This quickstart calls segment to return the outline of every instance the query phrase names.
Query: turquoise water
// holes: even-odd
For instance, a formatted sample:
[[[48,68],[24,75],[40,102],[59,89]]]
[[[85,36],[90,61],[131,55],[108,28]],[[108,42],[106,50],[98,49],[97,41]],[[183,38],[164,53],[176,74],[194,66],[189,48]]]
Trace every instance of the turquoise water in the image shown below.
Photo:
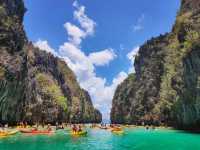
[[[96,129],[88,129],[88,136],[84,137],[71,137],[67,131],[60,131],[53,135],[45,135],[35,136],[20,134],[11,137],[5,138],[0,139],[0,150],[200,150],[200,135],[196,134],[191,134],[178,131],[170,130],[163,130],[147,131],[144,129],[125,129],[125,135],[116,135],[108,131]]]

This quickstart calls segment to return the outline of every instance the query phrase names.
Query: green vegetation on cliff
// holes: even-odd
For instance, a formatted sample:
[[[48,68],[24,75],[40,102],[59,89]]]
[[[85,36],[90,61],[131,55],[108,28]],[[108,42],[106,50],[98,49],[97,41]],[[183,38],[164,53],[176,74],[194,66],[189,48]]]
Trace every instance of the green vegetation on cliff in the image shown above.
[[[101,122],[102,117],[100,112],[94,108],[89,94],[80,87],[73,72],[72,71],[65,62],[56,57],[51,54],[34,47],[32,43],[27,40],[23,27],[23,18],[26,10],[24,6],[23,0],[0,0],[0,44],[0,123],[6,123],[15,124],[21,121],[26,121],[32,124],[37,123],[73,122],[78,123],[97,123]]]
[[[112,123],[130,123],[139,124],[143,123],[161,125],[161,124],[170,125],[180,128],[193,129],[199,129],[200,121],[200,91],[198,87],[199,83],[200,69],[199,70],[200,62],[200,11],[200,1],[194,0],[182,0],[182,4],[181,9],[177,16],[176,22],[171,33],[149,40],[144,45],[140,47],[139,54],[135,60],[136,79],[129,81],[125,80],[118,88],[113,99],[113,107],[111,113]],[[121,110],[123,115],[120,119],[115,117]],[[127,111],[124,110],[119,106],[123,106]],[[127,95],[127,91],[132,91]],[[125,95],[127,99],[124,99]]]
[[[4,68],[0,66],[0,80],[3,80],[5,76],[5,69]]]
[[[43,73],[39,73],[38,75],[37,73],[36,79],[39,84],[40,88],[41,88],[43,93],[50,96],[56,103],[57,104],[61,106],[66,112],[67,108],[67,98],[65,98],[60,88],[48,75]]]

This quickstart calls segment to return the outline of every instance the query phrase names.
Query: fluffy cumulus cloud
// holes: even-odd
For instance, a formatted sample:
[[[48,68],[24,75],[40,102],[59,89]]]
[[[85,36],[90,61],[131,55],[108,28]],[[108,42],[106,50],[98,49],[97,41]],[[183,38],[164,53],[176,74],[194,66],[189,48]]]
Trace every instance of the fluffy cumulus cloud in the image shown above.
[[[73,6],[77,9],[74,12],[74,19],[75,19],[79,22],[81,26],[85,31],[87,35],[91,35],[94,34],[94,30],[95,30],[96,23],[85,14],[85,8],[84,6],[80,6],[77,1],[74,1]]]
[[[114,50],[110,48],[108,49],[106,49],[98,52],[90,53],[89,56],[90,61],[97,66],[103,66],[109,64],[110,61],[114,60],[117,56],[114,52]]]
[[[79,45],[82,41],[82,39],[86,36],[85,32],[75,25],[72,24],[68,22],[64,24],[65,29],[67,30],[68,36],[68,40],[72,43],[76,45]]]
[[[134,48],[127,54],[127,58],[130,60],[131,64],[131,67],[129,69],[129,73],[133,73],[134,71],[134,66],[135,58],[137,55],[140,47],[138,46]]]
[[[60,46],[59,50],[59,54],[61,54],[61,56],[67,57],[73,62],[80,62],[80,61],[85,59],[86,57],[84,53],[85,52],[83,52],[78,48],[76,46],[69,42],[68,42],[64,43],[64,44]]]
[[[111,107],[111,104],[115,89],[128,75],[124,72],[121,72],[115,77],[110,85],[107,84],[106,78],[98,77],[95,71],[97,66],[103,66],[107,65],[117,57],[117,56],[112,48],[107,48],[102,50],[96,51],[87,55],[84,52],[81,47],[82,40],[95,33],[95,29],[96,23],[86,15],[86,11],[85,7],[80,5],[76,0],[73,4],[75,10],[73,14],[75,19],[78,23],[78,25],[73,24],[69,22],[64,23],[64,28],[66,29],[68,37],[68,41],[62,44],[57,51],[50,47],[47,41],[38,40],[34,45],[40,48],[49,52],[56,53],[56,51],[58,56],[65,60],[69,66],[75,73],[82,88],[86,89],[89,92],[94,104],[94,106],[102,112],[104,118],[108,119]]]
[[[119,73],[115,79],[114,77],[112,84],[108,85],[106,79],[101,77],[98,77],[95,72],[96,66],[102,66],[107,64],[111,61],[116,57],[116,55],[112,49],[108,49],[97,52],[92,53],[87,56],[84,52],[79,49],[72,44],[68,43],[65,43],[65,44],[61,46],[59,50],[59,54],[63,57],[68,64],[70,68],[74,71],[82,88],[86,89],[90,94],[92,98],[94,105],[96,108],[100,109],[103,114],[104,118],[109,118],[109,115],[111,107],[112,98],[114,94],[114,92],[118,84],[122,82],[127,76],[128,75],[124,72]]]
[[[111,108],[112,100],[115,91],[118,85],[126,79],[128,75],[127,73],[122,71],[114,78],[111,85],[107,86],[106,85],[106,81],[105,79],[101,81],[95,87],[96,80],[93,84],[95,88],[90,87],[92,88],[90,90],[91,96],[95,98],[95,103],[96,107],[103,111],[102,112],[103,116],[105,119],[109,118]]]

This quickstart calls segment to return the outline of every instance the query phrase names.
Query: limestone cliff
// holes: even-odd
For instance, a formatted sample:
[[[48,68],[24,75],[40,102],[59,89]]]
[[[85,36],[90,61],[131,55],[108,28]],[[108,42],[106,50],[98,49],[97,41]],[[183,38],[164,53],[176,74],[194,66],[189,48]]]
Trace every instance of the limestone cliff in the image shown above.
[[[114,123],[121,123],[140,124],[143,122],[147,124],[153,124],[162,125],[160,124],[170,125],[178,128],[191,129],[199,129],[200,121],[200,46],[200,0],[182,0],[181,4],[181,8],[179,12],[174,26],[173,27],[172,32],[147,41],[144,45],[140,47],[139,53],[136,57],[134,66],[136,71],[134,75],[135,77],[124,81],[118,88],[113,99],[113,104],[111,114],[111,121]]]
[[[44,51],[42,51],[34,47],[27,39],[23,27],[23,17],[26,10],[22,0],[0,0],[0,122],[15,123],[21,121],[28,121],[29,123],[44,122],[48,123],[63,122],[87,123],[90,122],[101,122],[101,113],[94,108],[88,92],[80,88],[75,76],[65,62]]]

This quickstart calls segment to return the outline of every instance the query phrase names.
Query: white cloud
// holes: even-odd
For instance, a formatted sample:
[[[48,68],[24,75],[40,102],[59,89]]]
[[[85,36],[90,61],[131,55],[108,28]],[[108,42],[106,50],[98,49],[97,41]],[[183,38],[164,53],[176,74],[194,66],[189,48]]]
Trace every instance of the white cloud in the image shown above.
[[[95,69],[94,66],[90,61],[83,51],[72,44],[72,43],[67,42],[60,46],[59,51],[60,56],[64,58],[70,67],[76,74],[80,82],[83,80],[83,81],[87,79],[92,76]]]
[[[65,29],[67,30],[68,36],[68,40],[72,43],[76,45],[78,45],[82,42],[82,38],[85,38],[86,35],[85,32],[78,27],[68,22],[64,24]]]
[[[61,50],[63,54],[65,54],[63,58],[65,59],[69,66],[75,73],[82,88],[86,89],[89,92],[95,106],[99,109],[100,109],[103,114],[104,118],[109,118],[112,100],[115,90],[118,84],[120,84],[127,76],[128,75],[124,72],[120,72],[117,76],[117,77],[113,79],[112,83],[109,85],[107,85],[107,82],[105,78],[98,77],[95,72],[95,64],[96,62],[92,62],[90,58],[84,54],[84,52],[79,49],[73,48],[75,47],[65,46],[69,44],[64,43],[66,44],[62,46],[61,45],[60,52]],[[100,54],[104,52],[105,51],[101,51]],[[98,64],[99,63],[100,64],[102,65],[99,60]]]
[[[136,31],[140,31],[144,29],[143,24],[145,17],[145,15],[143,14],[138,18],[137,22],[133,27],[134,33]]]
[[[87,89],[90,93],[95,103],[94,103],[97,108],[100,109],[103,115],[104,119],[108,119],[110,114],[111,107],[112,101],[112,99],[114,95],[114,93],[118,85],[124,81],[124,79],[126,79],[128,75],[124,72],[120,72],[113,80],[111,84],[110,85],[106,85],[106,80],[101,78],[96,77],[90,78],[90,79],[86,85],[90,85]]]
[[[64,44],[60,46],[59,51],[60,55],[64,57],[69,57],[72,62],[80,61],[84,59],[85,59],[85,55],[84,54],[81,50],[71,43],[69,42],[68,42],[64,43]]]
[[[48,41],[39,39],[38,41],[34,43],[34,46],[40,49],[48,52],[49,53],[53,53],[51,54],[57,55],[57,54],[54,49],[49,46]]]
[[[76,26],[77,25],[72,24],[69,22],[65,23],[64,26],[68,34],[68,38],[69,42],[73,44],[78,47],[81,44],[82,40],[88,36],[93,35],[94,33],[95,28],[96,24],[95,21],[94,21],[88,17],[85,13],[85,7],[80,5],[79,4],[77,1],[74,1],[73,5],[75,8],[75,10],[73,14],[74,15],[74,19],[80,24],[80,27]]]
[[[110,61],[114,60],[117,56],[114,52],[114,50],[110,48],[108,49],[106,49],[102,51],[91,53],[89,54],[89,58],[92,63],[97,66],[102,66],[106,65],[110,63]]]
[[[134,71],[134,66],[133,66],[135,61],[135,57],[136,57],[140,48],[139,46],[138,46],[134,48],[127,54],[127,58],[130,60],[131,64],[131,67],[129,69],[129,73],[133,73],[135,70]]]
[[[74,5],[72,6],[78,8],[79,6],[79,4],[77,0],[75,0],[72,5]]]
[[[76,0],[73,4],[73,5],[77,10],[74,11],[74,18],[79,22],[81,26],[85,31],[87,35],[91,35],[94,34],[94,30],[96,25],[96,23],[85,14],[85,8],[84,6],[80,6]]]
[[[77,26],[67,21],[64,26],[68,34],[68,40],[59,47],[57,55],[65,60],[70,68],[71,68],[76,75],[79,82],[82,88],[86,89],[89,93],[93,101],[94,106],[98,108],[102,113],[104,118],[108,119],[110,112],[112,100],[116,87],[128,76],[126,72],[121,72],[113,79],[112,83],[108,85],[106,79],[101,77],[97,76],[95,71],[97,66],[104,66],[109,64],[113,60],[117,57],[117,56],[112,48],[108,48],[103,50],[91,53],[87,55],[81,49],[81,44],[82,40],[91,35],[94,34],[95,27],[96,23],[85,14],[85,7],[79,5],[76,0],[73,4],[76,10],[74,12],[74,17],[80,24],[80,26]],[[53,53],[56,51],[50,47],[47,41],[42,41],[40,40],[34,44],[40,48]]]

